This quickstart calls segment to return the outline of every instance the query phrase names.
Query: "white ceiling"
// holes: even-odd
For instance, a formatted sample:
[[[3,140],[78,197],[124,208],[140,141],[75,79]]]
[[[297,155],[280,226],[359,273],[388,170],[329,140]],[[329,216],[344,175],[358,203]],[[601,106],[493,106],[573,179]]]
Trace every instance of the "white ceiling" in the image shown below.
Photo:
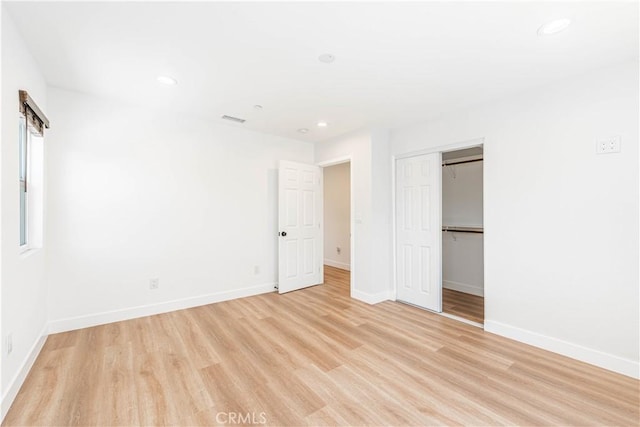
[[[151,106],[202,115],[215,122],[226,123],[219,118],[223,113],[248,119],[243,128],[310,141],[318,141],[366,126],[395,126],[420,121],[446,111],[461,108],[592,69],[638,57],[638,2],[467,2],[347,3],[77,2],[9,2],[3,2],[42,69],[50,85]],[[540,25],[557,17],[569,17],[575,22],[566,32],[541,38],[535,33]],[[172,88],[156,83],[156,76],[163,74],[175,77],[180,83]],[[317,58],[325,52],[337,56],[333,64],[320,63]],[[317,120],[326,120],[330,125],[323,129],[316,127]],[[305,136],[296,130],[302,127],[311,129]],[[260,111],[253,109],[254,103],[265,107]]]

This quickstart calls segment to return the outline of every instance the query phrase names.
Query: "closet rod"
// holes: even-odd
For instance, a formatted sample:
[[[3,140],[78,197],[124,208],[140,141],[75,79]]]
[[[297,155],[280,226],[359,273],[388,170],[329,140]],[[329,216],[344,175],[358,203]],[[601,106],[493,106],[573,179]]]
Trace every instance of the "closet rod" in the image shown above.
[[[483,229],[478,229],[462,227],[442,227],[442,231],[449,232],[453,232],[472,233],[483,234]]]
[[[467,160],[447,162],[443,162],[442,164],[443,168],[444,166],[448,166],[460,164],[476,162],[483,161],[483,159],[476,159],[472,160]]]

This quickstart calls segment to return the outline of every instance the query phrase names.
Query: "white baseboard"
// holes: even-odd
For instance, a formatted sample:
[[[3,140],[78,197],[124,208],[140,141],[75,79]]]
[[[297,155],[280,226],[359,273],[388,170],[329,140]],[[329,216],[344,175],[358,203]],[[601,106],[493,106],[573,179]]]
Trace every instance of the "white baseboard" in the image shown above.
[[[333,267],[345,270],[350,271],[350,264],[344,263],[341,262],[328,259],[324,259],[324,264]]]
[[[351,288],[351,297],[355,299],[359,300],[371,305],[379,303],[385,301],[389,300],[393,300],[393,291],[388,291],[372,294],[364,292]]]
[[[146,305],[82,316],[56,320],[49,322],[49,333],[57,333],[126,320],[169,312],[184,309],[240,298],[271,292],[275,291],[274,290],[275,283],[267,283],[259,285],[235,290],[220,292],[199,296]]]
[[[12,379],[9,384],[6,391],[2,397],[0,408],[0,423],[3,420],[16,397],[27,376],[45,343],[48,335],[48,325],[45,325],[38,338],[32,346],[18,371]]]
[[[509,338],[550,351],[575,359],[609,370],[637,379],[640,378],[640,363],[636,361],[630,360],[551,337],[490,320],[485,320],[484,329],[489,332]]]
[[[484,288],[482,287],[467,284],[451,281],[443,280],[443,288],[457,291],[474,295],[484,297]]]

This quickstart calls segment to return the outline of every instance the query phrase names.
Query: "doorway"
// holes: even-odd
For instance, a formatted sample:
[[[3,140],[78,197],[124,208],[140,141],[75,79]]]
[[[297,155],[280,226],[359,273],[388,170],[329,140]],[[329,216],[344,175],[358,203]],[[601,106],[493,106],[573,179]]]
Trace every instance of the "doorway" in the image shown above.
[[[474,147],[466,149],[444,152],[442,157],[442,311],[446,314],[459,317],[480,324],[484,324],[484,284],[483,193],[483,147]]]
[[[350,158],[344,158],[321,164],[323,180],[323,258],[325,281],[348,277],[347,281],[341,279],[340,281],[348,286],[350,293],[353,281],[353,272],[352,187],[352,171]]]

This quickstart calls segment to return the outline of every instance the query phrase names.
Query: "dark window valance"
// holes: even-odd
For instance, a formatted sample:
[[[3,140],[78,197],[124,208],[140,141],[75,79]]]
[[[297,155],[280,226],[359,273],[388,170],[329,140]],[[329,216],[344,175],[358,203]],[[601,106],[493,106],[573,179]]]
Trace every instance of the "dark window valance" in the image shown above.
[[[45,128],[49,128],[49,121],[34,101],[25,90],[19,90],[20,111],[26,119],[27,124],[31,131],[41,136],[43,136]]]

